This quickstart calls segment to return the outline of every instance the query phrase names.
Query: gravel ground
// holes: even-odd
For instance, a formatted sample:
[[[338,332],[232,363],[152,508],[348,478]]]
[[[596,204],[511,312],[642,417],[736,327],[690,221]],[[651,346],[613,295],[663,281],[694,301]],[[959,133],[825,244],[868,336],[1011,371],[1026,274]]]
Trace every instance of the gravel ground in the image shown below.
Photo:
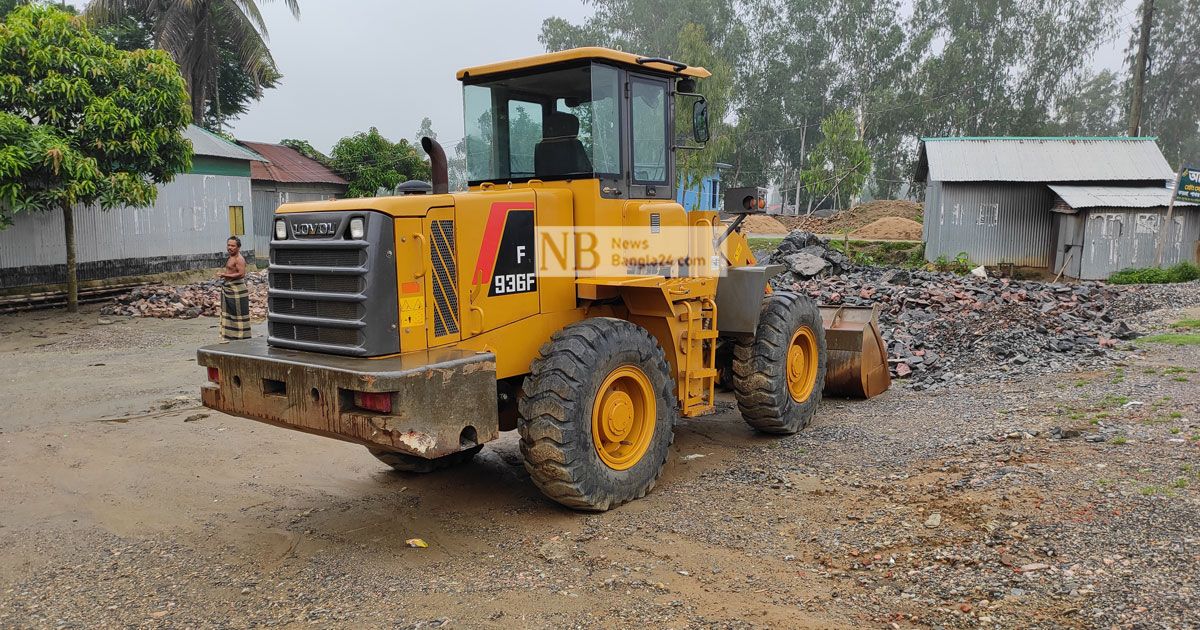
[[[1194,627],[1200,602],[1200,423],[1200,348],[1140,344],[1104,370],[1042,375],[921,392],[898,388],[870,401],[827,400],[809,429],[783,439],[757,436],[742,423],[730,398],[711,416],[681,423],[664,478],[649,497],[604,514],[575,514],[540,497],[523,471],[512,435],[492,444],[472,464],[428,476],[396,475],[355,446],[268,427],[198,408],[195,396],[202,375],[192,359],[195,347],[213,338],[212,320],[122,320],[98,326],[95,312],[74,318],[58,315],[0,317],[0,360],[21,367],[0,377],[0,396],[10,407],[0,419],[0,627],[555,627],[951,627]],[[1192,307],[1139,316],[1144,325],[1158,325],[1200,312]],[[428,541],[428,549],[405,545],[414,536]]]

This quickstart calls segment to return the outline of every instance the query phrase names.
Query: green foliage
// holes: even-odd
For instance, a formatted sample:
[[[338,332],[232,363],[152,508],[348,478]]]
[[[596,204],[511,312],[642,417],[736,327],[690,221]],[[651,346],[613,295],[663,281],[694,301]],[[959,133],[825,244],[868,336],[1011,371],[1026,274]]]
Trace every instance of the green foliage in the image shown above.
[[[910,266],[906,263],[913,258],[915,251],[922,258],[919,266],[924,265],[923,254],[923,244],[906,242],[849,240],[849,252],[846,251],[846,241],[834,239],[829,241],[828,245],[833,249],[848,255],[854,263],[871,266],[881,265],[886,266]]]
[[[905,261],[905,266],[913,268],[923,267],[926,263],[925,258],[925,244],[921,243],[916,247],[911,250]]]
[[[281,76],[266,43],[267,31],[265,22],[255,0],[217,0],[164,2],[160,0],[90,0],[85,15],[99,26],[129,30],[132,38],[139,27],[149,34],[154,45],[169,52],[182,70],[190,98],[193,119],[218,128],[223,118],[244,114],[249,103],[261,96],[261,89],[275,86]],[[295,18],[299,17],[298,0],[283,0]]]
[[[933,263],[934,269],[940,272],[952,272],[961,275],[968,273],[973,266],[968,257],[967,252],[959,252],[957,256],[951,261],[944,255],[939,256]]]
[[[61,209],[66,249],[67,311],[75,312],[78,302],[73,205],[98,203],[103,209],[121,205],[145,206],[154,203],[158,184],[191,167],[192,146],[182,133],[190,119],[184,83],[177,67],[162,50],[120,51],[86,29],[80,19],[56,8],[31,3],[9,13],[0,25],[0,228],[10,223],[12,213]]]
[[[801,177],[809,194],[832,197],[838,207],[848,207],[850,200],[857,196],[871,170],[871,157],[866,144],[859,139],[853,114],[847,110],[839,110],[821,121],[822,138],[811,153],[808,167],[801,172]]]
[[[1140,269],[1128,268],[1112,274],[1107,281],[1111,284],[1123,285],[1134,284],[1161,284],[1185,282],[1200,279],[1200,267],[1188,262],[1181,262],[1167,269],[1151,268],[1144,268]]]
[[[0,27],[0,136],[0,214],[59,208],[65,205],[99,203],[106,208],[121,205],[150,205],[157,195],[156,183],[170,181],[176,173],[190,169],[191,146],[181,132],[190,120],[182,80],[174,63],[162,51],[121,52],[87,30],[77,18],[53,8],[31,5],[14,10]]]
[[[555,17],[544,21],[540,39],[549,51],[584,45],[607,45],[643,54],[672,56],[693,64],[692,51],[680,45],[688,24],[698,24],[714,56],[726,65],[703,61],[711,69],[727,67],[733,84],[721,124],[714,124],[713,139],[730,139],[716,150],[718,160],[734,165],[723,178],[728,185],[766,184],[770,179],[793,190],[803,167],[817,162],[809,155],[824,135],[817,124],[831,112],[849,109],[861,122],[872,165],[863,193],[876,198],[893,197],[909,181],[919,138],[926,136],[983,135],[1110,135],[1125,130],[1129,71],[1093,70],[1096,52],[1124,34],[1113,26],[1124,21],[1129,9],[1119,0],[913,0],[685,0],[669,3],[651,3],[634,0],[584,0],[595,13],[578,25]],[[1200,79],[1193,60],[1200,58],[1200,40],[1192,28],[1195,0],[1158,0],[1152,36],[1153,67],[1147,87],[1144,135],[1157,135],[1172,164],[1200,157],[1200,128],[1193,103],[1200,102]]]
[[[1189,346],[1200,345],[1200,333],[1165,333],[1140,338],[1137,342],[1159,343],[1176,346]]]
[[[750,237],[746,239],[752,252],[768,252],[773,251],[778,248],[783,239],[782,238],[758,237]]]
[[[1197,61],[1200,57],[1200,38],[1194,25],[1200,8],[1195,0],[1157,0],[1154,4],[1155,13],[1151,35],[1151,49],[1152,63],[1146,84],[1143,114],[1142,135],[1158,136],[1164,153],[1172,164],[1200,160],[1200,123],[1196,115],[1196,103],[1200,102],[1200,76],[1197,72]],[[1136,29],[1131,32],[1129,53],[1131,62],[1135,53],[1138,34]]]
[[[412,179],[428,180],[430,176],[429,165],[421,153],[406,140],[402,139],[394,143],[383,136],[374,126],[369,131],[342,138],[332,149],[329,160],[330,167],[349,182],[348,197],[374,196],[379,188],[393,189],[398,183]]]
[[[437,139],[437,135],[433,128],[432,120],[428,117],[423,117],[418,128],[413,138],[413,146],[419,146],[423,137],[429,137],[435,140]]]
[[[307,140],[295,139],[282,139],[279,144],[295,150],[306,157],[329,167],[331,162],[330,158],[313,147]]]
[[[710,36],[699,23],[689,23],[680,31],[677,46],[679,59],[688,59],[687,63],[704,67],[712,72],[713,76],[698,83],[698,92],[704,95],[707,101],[710,132],[710,139],[701,150],[676,151],[678,175],[683,178],[685,187],[698,188],[702,179],[715,171],[715,164],[721,156],[729,152],[733,145],[733,135],[721,132],[728,127],[724,122],[730,110],[730,101],[734,84],[734,72],[730,64],[710,43]],[[694,144],[691,112],[695,99],[685,97],[677,99],[676,126],[674,142],[679,146],[690,146]]]

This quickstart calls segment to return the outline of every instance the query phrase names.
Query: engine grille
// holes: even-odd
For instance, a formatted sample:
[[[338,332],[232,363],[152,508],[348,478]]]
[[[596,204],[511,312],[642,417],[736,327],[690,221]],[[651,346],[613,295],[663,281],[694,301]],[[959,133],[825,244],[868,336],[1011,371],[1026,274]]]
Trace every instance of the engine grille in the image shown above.
[[[397,325],[399,321],[392,219],[377,212],[352,211],[345,212],[291,213],[276,216],[286,222],[290,239],[272,240],[269,273],[268,329],[270,345],[295,349],[358,356],[377,356],[400,352]],[[295,226],[306,227],[317,222],[335,227],[318,237],[296,238]],[[349,238],[348,227],[351,218],[360,218],[366,226],[362,239]]]
[[[328,275],[277,273],[269,273],[269,287],[287,290],[335,293],[360,293],[363,289],[363,280],[360,276],[344,275]]]
[[[363,308],[361,303],[349,302],[324,301],[305,299],[278,298],[271,298],[269,304],[270,312],[285,314],[348,320],[358,320],[363,314]]]
[[[280,248],[273,252],[276,264],[294,266],[339,267],[359,267],[365,262],[366,252],[358,249],[331,249],[327,250],[311,249],[292,249]]]
[[[353,346],[361,344],[362,336],[357,330],[272,322],[270,326],[270,333],[271,337],[314,343]]]

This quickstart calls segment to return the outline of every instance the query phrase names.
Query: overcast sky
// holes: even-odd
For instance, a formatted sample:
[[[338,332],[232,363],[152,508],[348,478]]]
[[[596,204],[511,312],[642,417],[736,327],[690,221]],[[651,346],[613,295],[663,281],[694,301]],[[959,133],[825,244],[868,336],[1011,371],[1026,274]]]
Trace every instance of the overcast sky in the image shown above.
[[[269,46],[284,77],[279,87],[268,91],[240,120],[232,122],[232,133],[241,140],[276,142],[287,137],[305,139],[326,153],[339,138],[376,126],[389,139],[413,138],[423,116],[431,117],[436,134],[449,151],[462,134],[461,87],[454,75],[460,68],[545,52],[537,38],[543,18],[556,14],[577,23],[592,12],[578,0],[520,0],[514,4],[489,0],[300,0],[301,20],[294,20],[281,1],[259,1],[269,27]]]

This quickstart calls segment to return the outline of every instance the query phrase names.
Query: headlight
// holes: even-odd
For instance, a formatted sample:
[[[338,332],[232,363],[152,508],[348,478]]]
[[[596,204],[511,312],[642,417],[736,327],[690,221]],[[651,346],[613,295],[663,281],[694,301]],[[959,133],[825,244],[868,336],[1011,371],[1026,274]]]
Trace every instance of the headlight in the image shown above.
[[[362,239],[365,233],[364,220],[362,217],[351,218],[349,226],[351,239]]]
[[[276,240],[285,240],[287,237],[287,231],[286,222],[283,220],[277,220],[275,223],[275,234]]]

